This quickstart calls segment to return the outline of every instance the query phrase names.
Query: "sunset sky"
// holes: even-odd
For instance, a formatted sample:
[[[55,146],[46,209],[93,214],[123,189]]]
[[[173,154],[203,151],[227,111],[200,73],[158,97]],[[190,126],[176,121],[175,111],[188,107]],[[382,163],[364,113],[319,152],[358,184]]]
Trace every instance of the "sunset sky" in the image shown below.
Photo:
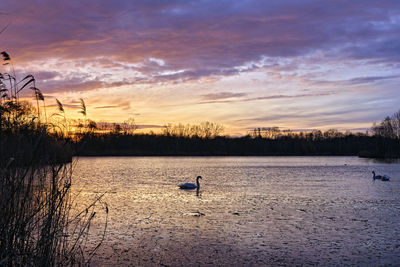
[[[68,117],[78,117],[79,98],[83,98],[88,108],[88,117],[97,121],[121,122],[132,116],[139,125],[163,126],[167,123],[199,123],[203,121],[217,122],[226,126],[225,134],[238,135],[256,127],[278,126],[284,129],[364,129],[400,109],[400,1],[339,0],[329,1],[300,0],[286,1],[219,1],[183,0],[179,1],[87,0],[0,0],[0,30],[7,27],[0,35],[0,50],[8,52],[12,58],[16,75],[21,79],[27,74],[33,74],[49,105],[55,105],[55,97],[65,104]],[[2,66],[0,72],[9,71],[9,66]]]

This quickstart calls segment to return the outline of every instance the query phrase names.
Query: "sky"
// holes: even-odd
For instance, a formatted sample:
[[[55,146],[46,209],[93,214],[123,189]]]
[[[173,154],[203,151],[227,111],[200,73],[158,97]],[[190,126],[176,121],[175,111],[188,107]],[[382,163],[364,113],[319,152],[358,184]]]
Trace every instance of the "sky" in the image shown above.
[[[47,106],[55,106],[55,97],[65,105],[67,117],[78,117],[79,99],[83,98],[86,102],[88,117],[97,121],[120,122],[133,117],[138,125],[156,127],[171,123],[197,124],[205,120],[225,125],[225,135],[241,135],[254,128],[278,126],[283,129],[302,130],[316,129],[363,130],[400,109],[400,1],[340,0],[288,0],[272,1],[178,0],[174,1],[160,0],[114,0],[110,1],[96,0],[0,0],[0,50],[10,53],[15,74],[19,79],[30,73],[36,77],[36,85],[45,94]],[[7,72],[10,66],[1,66],[0,72]]]

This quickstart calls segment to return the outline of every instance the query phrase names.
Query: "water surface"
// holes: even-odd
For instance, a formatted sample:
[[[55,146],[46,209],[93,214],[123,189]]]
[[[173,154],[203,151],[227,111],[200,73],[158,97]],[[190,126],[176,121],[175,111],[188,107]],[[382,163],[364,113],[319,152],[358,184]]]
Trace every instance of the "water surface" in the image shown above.
[[[105,240],[94,261],[95,265],[138,265],[142,266],[165,265],[175,266],[186,265],[256,266],[265,265],[394,265],[400,263],[400,163],[389,164],[353,157],[94,157],[90,158],[79,158],[75,170],[75,191],[81,191],[78,201],[83,203],[102,192],[107,192],[104,198],[110,209],[110,219]],[[180,191],[176,185],[186,182],[194,182],[197,175],[202,175],[200,195],[196,196],[196,191]],[[390,182],[372,181],[372,170],[392,177]],[[99,229],[104,216],[100,215],[99,220],[93,227]],[[94,244],[99,237],[91,236],[90,241]]]

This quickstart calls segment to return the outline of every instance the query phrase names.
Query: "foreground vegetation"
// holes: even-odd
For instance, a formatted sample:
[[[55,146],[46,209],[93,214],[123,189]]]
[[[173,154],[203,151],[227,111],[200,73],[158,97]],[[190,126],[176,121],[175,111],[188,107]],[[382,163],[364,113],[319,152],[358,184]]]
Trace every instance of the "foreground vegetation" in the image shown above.
[[[72,190],[73,186],[72,179],[73,163],[71,159],[73,154],[70,140],[63,133],[59,125],[48,123],[45,106],[44,97],[41,92],[36,86],[35,78],[30,75],[19,81],[13,75],[6,73],[0,73],[0,265],[13,266],[33,266],[84,265],[89,264],[97,248],[86,248],[86,242],[91,224],[95,218],[96,212],[96,206],[102,205],[108,215],[108,207],[102,202],[100,196],[92,203],[88,203],[82,212],[76,210]],[[37,104],[35,108],[29,103],[20,100],[20,91],[31,89]],[[10,57],[6,52],[2,52],[4,65],[10,64]]]

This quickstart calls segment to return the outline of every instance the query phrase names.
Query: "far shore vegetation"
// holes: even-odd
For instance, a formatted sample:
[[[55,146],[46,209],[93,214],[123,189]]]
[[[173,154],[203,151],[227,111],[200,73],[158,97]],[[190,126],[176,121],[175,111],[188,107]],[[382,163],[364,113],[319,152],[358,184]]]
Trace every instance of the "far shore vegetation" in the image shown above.
[[[199,125],[167,125],[161,133],[134,133],[135,125],[119,124],[106,124],[114,128],[98,128],[95,123],[91,122],[92,126],[76,139],[73,144],[80,148],[79,155],[86,156],[354,156],[378,158],[400,158],[400,141],[397,121],[387,118],[380,123],[373,126],[369,132],[361,133],[343,132],[333,129],[325,131],[316,130],[309,132],[300,132],[282,131],[278,127],[258,128],[242,137],[231,137],[221,135],[222,125],[206,122]],[[394,115],[398,116],[399,112]]]
[[[224,126],[217,123],[205,122],[193,125],[189,124],[166,124],[159,133],[145,133],[137,132],[135,120],[131,118],[121,123],[96,122],[86,118],[86,105],[81,98],[81,108],[80,113],[84,114],[84,119],[71,120],[69,124],[76,130],[63,134],[69,137],[70,143],[81,156],[354,156],[376,158],[400,158],[400,110],[392,115],[385,118],[379,123],[374,123],[370,129],[364,132],[339,131],[333,128],[325,131],[315,130],[304,132],[296,132],[288,130],[282,130],[278,127],[270,127],[256,128],[241,137],[231,137],[223,135]]]

